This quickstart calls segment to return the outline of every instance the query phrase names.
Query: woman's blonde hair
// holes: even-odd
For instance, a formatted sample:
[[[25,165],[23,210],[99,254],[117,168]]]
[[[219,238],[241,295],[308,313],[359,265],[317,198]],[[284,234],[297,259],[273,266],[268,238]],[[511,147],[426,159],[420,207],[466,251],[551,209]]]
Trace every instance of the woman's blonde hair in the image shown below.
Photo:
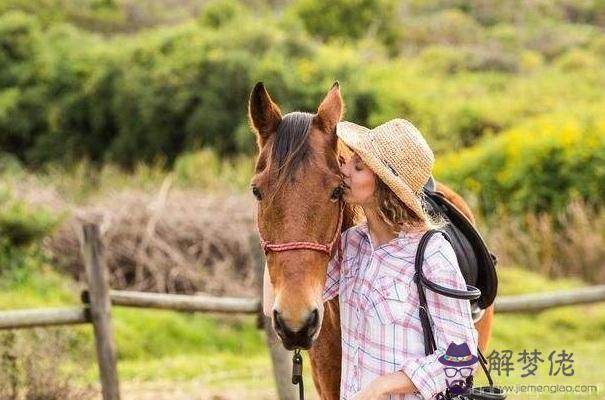
[[[378,215],[390,226],[395,234],[401,231],[408,232],[422,232],[431,229],[437,229],[442,228],[445,224],[443,218],[431,216],[423,209],[422,215],[418,215],[413,211],[400,199],[395,194],[377,175],[376,178],[376,188],[375,195],[377,203]]]

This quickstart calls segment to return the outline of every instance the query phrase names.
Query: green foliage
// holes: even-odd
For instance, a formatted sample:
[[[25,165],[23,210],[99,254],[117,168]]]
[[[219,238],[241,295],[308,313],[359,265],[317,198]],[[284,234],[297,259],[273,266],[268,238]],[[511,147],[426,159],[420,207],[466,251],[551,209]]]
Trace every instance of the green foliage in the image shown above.
[[[593,54],[587,51],[583,50],[571,50],[564,54],[556,60],[556,65],[560,68],[565,71],[572,71],[576,70],[598,68],[598,61]]]
[[[58,217],[53,215],[42,209],[33,209],[25,204],[11,197],[7,188],[3,184],[0,188],[0,236],[9,243],[14,246],[26,246],[42,238],[51,231],[58,221]]]
[[[199,18],[199,22],[203,25],[212,28],[219,28],[230,22],[235,18],[247,11],[243,4],[237,0],[220,1],[217,0],[211,1],[206,4]]]
[[[20,281],[37,268],[44,258],[40,250],[39,244],[42,238],[48,234],[59,222],[59,218],[42,209],[33,208],[20,201],[14,199],[6,185],[2,184],[0,188],[0,276],[13,281]]]
[[[20,12],[8,12],[0,17],[0,147],[5,151],[10,151],[19,147],[25,149],[31,146],[33,137],[42,120],[39,114],[42,107],[39,91],[30,84],[36,72],[35,66],[32,62],[37,52],[40,35],[39,27],[35,18]]]
[[[319,48],[309,41],[304,32],[293,30],[287,33],[274,23],[265,20],[253,21],[235,13],[217,29],[194,24],[149,33],[138,40],[118,38],[108,44],[67,25],[56,25],[41,33],[31,17],[23,17],[19,25],[11,14],[0,18],[0,28],[8,25],[7,31],[26,32],[6,36],[6,48],[25,49],[7,55],[20,54],[31,47],[39,50],[29,53],[28,62],[35,67],[25,80],[5,71],[5,89],[0,92],[0,145],[35,166],[55,160],[69,165],[84,157],[95,163],[110,161],[132,168],[139,161],[172,163],[180,152],[210,147],[223,156],[255,150],[254,137],[248,128],[246,111],[250,89],[257,80],[264,80],[286,111],[296,109],[314,110],[336,77],[347,80],[354,75],[359,64],[350,48],[338,55],[338,49]],[[361,84],[351,85],[348,96],[353,116],[365,120],[374,101]],[[13,59],[7,65],[18,68]],[[213,14],[210,7],[204,15]],[[21,42],[32,43],[24,47]]]
[[[131,310],[121,309],[116,311],[115,327],[117,340],[118,355],[120,359],[132,360],[165,357],[177,353],[185,354],[190,353],[196,353],[245,352],[249,354],[258,354],[262,349],[262,338],[259,332],[247,323],[251,318],[241,318],[232,320],[228,323],[224,320],[197,314],[176,314],[172,312]]]
[[[447,9],[445,10],[413,18],[406,22],[402,41],[404,46],[423,47],[436,43],[453,46],[469,44],[476,44],[481,40],[482,28],[473,17],[461,11],[454,9]]]
[[[572,199],[581,199],[591,205],[600,206],[605,194],[605,119],[587,117],[583,119],[566,116],[550,116],[535,119],[483,142],[477,146],[441,159],[436,170],[437,176],[465,193],[477,196],[482,212],[489,215],[497,210],[510,211],[519,214],[527,212],[562,212]]]
[[[338,38],[357,40],[367,35],[374,35],[387,43],[392,43],[398,34],[397,30],[396,9],[397,2],[390,0],[337,0],[329,2],[318,0],[300,0],[293,5],[294,12],[303,22],[308,32],[324,40]]]
[[[247,190],[251,179],[254,174],[254,160],[248,157],[241,156],[232,160],[221,160],[216,153],[208,150],[203,150],[199,152],[181,155],[176,161],[173,170],[177,183],[189,187],[203,188],[206,190],[218,191],[227,189],[236,190]]]
[[[133,181],[122,177],[119,166],[142,172],[145,182],[162,181],[160,169],[174,167],[178,183],[220,188],[219,177],[225,177],[238,188],[247,187],[249,157],[256,151],[254,135],[250,132],[247,114],[248,93],[256,81],[263,81],[284,112],[297,110],[314,111],[334,80],[340,80],[347,109],[345,119],[372,127],[396,116],[407,118],[421,129],[438,156],[466,148],[511,129],[522,129],[535,117],[603,118],[605,44],[601,21],[602,2],[532,1],[521,3],[507,0],[486,8],[471,0],[412,2],[401,4],[387,0],[342,0],[339,4],[304,0],[293,2],[277,12],[278,3],[228,1],[206,3],[190,22],[119,36],[103,37],[93,34],[102,18],[118,20],[126,8],[136,6],[128,0],[109,5],[88,1],[77,16],[69,0],[62,8],[51,0],[38,0],[40,13],[16,0],[1,10],[24,10],[0,13],[0,147],[32,166],[67,165],[74,180],[89,181],[87,192],[115,177],[117,186]],[[508,206],[516,210],[557,209],[569,196],[539,201],[520,194],[513,198],[523,204]],[[482,195],[496,208],[495,201],[513,201],[507,195],[517,188]],[[99,163],[112,165],[100,169],[100,177],[94,173]],[[51,16],[50,9],[63,11],[63,16]],[[459,181],[452,172],[446,180]],[[539,179],[554,179],[552,172]]]

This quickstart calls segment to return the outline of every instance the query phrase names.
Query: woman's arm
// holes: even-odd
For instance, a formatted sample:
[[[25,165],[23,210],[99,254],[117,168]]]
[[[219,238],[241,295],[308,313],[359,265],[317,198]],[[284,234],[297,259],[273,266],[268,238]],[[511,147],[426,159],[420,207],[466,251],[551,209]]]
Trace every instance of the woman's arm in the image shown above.
[[[445,371],[446,366],[439,361],[439,357],[445,354],[446,350],[451,343],[461,344],[466,343],[472,355],[477,356],[478,335],[473,323],[470,306],[470,301],[448,297],[425,289],[427,304],[437,348],[435,352],[427,356],[406,360],[399,370],[407,374],[423,397],[427,399],[446,389],[447,385]],[[466,290],[466,284],[458,265],[455,253],[449,242],[441,235],[436,235],[427,247],[424,258],[423,270],[428,279],[443,286],[460,290]],[[476,363],[467,367],[472,368],[474,372],[480,363]]]

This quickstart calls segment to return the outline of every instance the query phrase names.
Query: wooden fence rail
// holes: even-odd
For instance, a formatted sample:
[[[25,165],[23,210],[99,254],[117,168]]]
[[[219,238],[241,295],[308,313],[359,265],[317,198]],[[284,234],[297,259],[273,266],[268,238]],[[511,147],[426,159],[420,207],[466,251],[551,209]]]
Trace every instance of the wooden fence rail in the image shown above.
[[[167,309],[179,311],[225,313],[230,314],[255,314],[259,312],[260,298],[230,298],[203,296],[194,296],[118,291],[111,290],[109,295],[112,305],[128,307]],[[495,309],[497,313],[537,312],[555,307],[594,303],[605,301],[605,284],[588,287],[544,293],[498,297],[495,302]],[[64,308],[30,309],[10,311],[0,311],[0,329],[12,329],[90,323],[89,307],[67,307]],[[83,294],[83,302],[89,303],[87,290]]]
[[[9,311],[0,311],[0,329],[14,329],[63,325],[69,325],[87,323],[92,322],[88,307],[72,307],[70,308],[60,308],[36,309]]]
[[[183,295],[127,291],[122,291],[110,290],[109,295],[112,305],[128,307],[162,309],[166,309],[178,311],[201,312],[236,314],[258,314],[260,307],[260,298],[254,298],[217,297],[196,295]],[[89,304],[89,294],[87,290],[82,293],[82,302]]]
[[[203,312],[237,314],[257,314],[259,325],[265,331],[270,352],[279,399],[284,400],[292,400],[297,398],[297,389],[290,381],[290,369],[291,353],[285,350],[273,331],[270,320],[262,315],[261,302],[264,261],[260,251],[254,254],[258,270],[259,298],[239,298],[180,295],[109,290],[108,279],[98,225],[87,224],[83,227],[81,244],[88,282],[88,289],[82,293],[82,300],[85,306],[66,308],[55,308],[11,311],[0,311],[0,330],[88,323],[93,323],[103,398],[103,400],[119,400],[120,396],[115,347],[111,322],[111,305],[118,306],[163,309],[192,312]],[[605,285],[554,292],[514,296],[499,296],[495,302],[495,312],[500,313],[525,312],[537,312],[554,307],[591,303],[605,301]]]
[[[586,287],[554,292],[511,296],[502,296],[495,299],[495,312],[500,313],[523,312],[536,312],[555,307],[573,305],[584,304],[605,301],[605,285],[595,285],[597,286]]]

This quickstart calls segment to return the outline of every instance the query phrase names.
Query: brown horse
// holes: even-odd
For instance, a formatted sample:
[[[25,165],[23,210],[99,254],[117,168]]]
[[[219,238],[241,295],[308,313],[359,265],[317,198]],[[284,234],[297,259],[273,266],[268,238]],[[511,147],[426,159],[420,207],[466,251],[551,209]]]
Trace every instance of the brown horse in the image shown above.
[[[282,116],[280,109],[272,100],[262,83],[258,83],[252,91],[249,104],[249,118],[256,133],[259,152],[251,185],[253,193],[258,201],[258,228],[262,238],[268,242],[277,243],[310,242],[329,244],[336,230],[345,230],[355,223],[353,210],[345,206],[342,227],[338,227],[340,211],[340,188],[341,179],[337,158],[345,150],[336,137],[336,125],[341,119],[344,107],[338,84],[334,85],[319,106],[316,114],[293,112]],[[280,252],[267,251],[266,255],[269,274],[275,295],[272,318],[273,327],[287,349],[300,348],[309,349],[314,382],[321,399],[339,399],[341,357],[341,345],[338,297],[323,304],[322,293],[326,278],[327,265],[332,253],[306,249],[294,249]],[[485,353],[491,334],[494,306],[490,306],[475,325],[479,333],[479,348]],[[464,200],[449,188],[438,183],[436,187],[474,223],[473,215]]]

